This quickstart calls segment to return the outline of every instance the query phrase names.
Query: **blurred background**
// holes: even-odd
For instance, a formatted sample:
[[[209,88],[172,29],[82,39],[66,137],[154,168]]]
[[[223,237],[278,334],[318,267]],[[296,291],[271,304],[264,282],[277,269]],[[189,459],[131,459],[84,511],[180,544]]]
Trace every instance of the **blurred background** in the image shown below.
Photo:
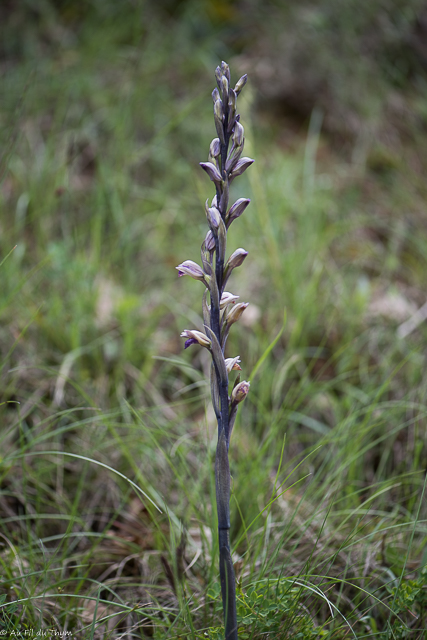
[[[232,533],[245,637],[347,637],[350,624],[356,637],[421,638],[427,579],[421,568],[427,563],[424,487],[426,460],[427,214],[427,5],[425,0],[263,0],[121,0],[3,0],[0,7],[0,294],[1,536],[3,577],[0,622],[4,629],[65,628],[82,637],[219,637],[221,620],[217,585],[216,513],[212,506],[215,427],[208,396],[209,354],[195,348],[183,351],[182,329],[201,328],[201,284],[178,276],[174,267],[187,259],[200,261],[199,249],[206,232],[204,201],[215,194],[201,167],[215,133],[211,98],[215,66],[227,60],[234,82],[246,72],[250,79],[238,102],[246,137],[245,153],[257,161],[233,187],[234,198],[250,197],[251,205],[229,231],[229,252],[243,246],[250,254],[228,286],[250,305],[228,340],[227,356],[241,355],[243,379],[251,380],[251,392],[240,413],[230,449],[233,479]],[[325,597],[289,581],[291,575],[327,594],[347,619],[331,617]],[[273,606],[276,629],[252,613]],[[266,575],[283,582],[274,596],[262,582]],[[416,590],[410,603],[399,595],[403,584]]]

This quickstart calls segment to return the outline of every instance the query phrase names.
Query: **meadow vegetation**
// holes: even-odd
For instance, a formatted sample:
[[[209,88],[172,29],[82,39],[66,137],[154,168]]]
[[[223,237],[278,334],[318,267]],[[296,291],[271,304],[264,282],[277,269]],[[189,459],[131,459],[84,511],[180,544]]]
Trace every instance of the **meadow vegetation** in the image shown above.
[[[251,389],[234,427],[230,458],[232,476],[231,539],[237,583],[239,638],[422,640],[427,630],[426,384],[427,326],[416,313],[426,303],[427,277],[427,87],[422,2],[373,2],[360,13],[354,2],[291,3],[223,2],[46,2],[16,9],[6,3],[1,12],[0,193],[0,479],[0,631],[23,638],[39,630],[81,638],[222,639],[214,469],[216,424],[209,402],[209,358],[204,349],[183,351],[181,330],[201,327],[199,288],[177,277],[174,267],[187,258],[198,261],[200,240],[205,234],[206,177],[198,165],[214,135],[210,97],[215,66],[225,58],[237,76],[247,72],[250,80],[239,102],[246,133],[245,152],[257,162],[238,182],[232,197],[251,197],[251,205],[228,235],[230,253],[240,245],[249,251],[244,270],[235,271],[229,288],[251,303],[228,342],[227,355],[239,355]]]

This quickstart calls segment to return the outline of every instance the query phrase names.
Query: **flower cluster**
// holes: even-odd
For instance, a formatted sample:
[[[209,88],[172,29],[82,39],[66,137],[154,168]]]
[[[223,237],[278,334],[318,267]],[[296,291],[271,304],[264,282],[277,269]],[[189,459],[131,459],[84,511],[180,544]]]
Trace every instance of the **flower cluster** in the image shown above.
[[[244,129],[240,122],[240,116],[236,110],[238,97],[246,83],[247,75],[242,76],[235,86],[231,87],[229,66],[223,62],[215,71],[217,85],[212,93],[215,126],[217,135],[211,142],[207,162],[199,163],[215,186],[215,195],[205,203],[205,213],[209,228],[201,247],[201,265],[188,259],[176,267],[180,276],[187,275],[202,282],[205,287],[202,304],[204,325],[204,331],[186,330],[180,334],[186,339],[185,348],[197,344],[209,350],[212,356],[211,377],[211,387],[212,401],[218,423],[218,442],[215,468],[220,552],[220,571],[226,629],[226,640],[237,640],[234,568],[231,559],[229,540],[229,517],[230,477],[228,457],[230,438],[239,405],[246,397],[249,391],[249,382],[241,381],[238,375],[230,395],[228,373],[241,370],[239,356],[224,358],[225,347],[231,326],[239,320],[249,303],[237,302],[240,297],[224,290],[234,269],[242,265],[248,253],[240,247],[226,259],[226,249],[227,233],[230,225],[242,215],[251,201],[246,198],[240,198],[229,207],[229,196],[230,186],[234,179],[244,173],[254,160],[243,156],[244,142]]]
[[[201,248],[201,265],[188,259],[177,267],[179,276],[187,275],[204,283],[210,298],[210,306],[205,293],[203,304],[203,312],[205,331],[184,330],[180,336],[186,338],[185,349],[193,344],[198,344],[210,350],[213,358],[213,387],[224,385],[224,375],[221,379],[221,372],[228,374],[240,361],[239,357],[225,359],[224,354],[225,345],[231,325],[238,321],[248,304],[244,303],[235,304],[239,297],[224,290],[233,269],[241,265],[248,254],[243,248],[237,249],[225,262],[226,242],[227,232],[232,222],[241,216],[251,201],[246,198],[240,198],[229,207],[229,188],[234,178],[242,174],[254,161],[247,157],[243,157],[244,139],[244,129],[240,122],[240,116],[236,113],[237,98],[248,80],[246,74],[239,80],[233,89],[230,84],[230,73],[228,65],[224,62],[215,71],[217,85],[212,93],[214,108],[214,117],[217,136],[210,144],[208,161],[199,164],[214,183],[216,192],[210,204],[206,200],[205,211],[209,228]],[[227,398],[230,419],[235,412],[236,397],[243,401],[249,389],[249,383],[238,381],[232,393],[232,397]],[[228,445],[232,425],[222,424],[220,417],[223,412],[214,400],[220,430],[225,427]],[[234,366],[230,368],[229,363],[232,359]]]

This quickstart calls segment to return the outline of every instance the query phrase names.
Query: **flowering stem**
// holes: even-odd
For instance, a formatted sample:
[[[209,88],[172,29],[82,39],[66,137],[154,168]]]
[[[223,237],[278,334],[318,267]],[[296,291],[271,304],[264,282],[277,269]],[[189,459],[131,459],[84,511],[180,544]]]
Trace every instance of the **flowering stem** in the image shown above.
[[[178,266],[179,275],[188,275],[204,283],[210,293],[210,308],[207,303],[205,294],[203,300],[203,314],[206,333],[194,330],[186,330],[180,335],[187,338],[185,348],[196,343],[209,349],[213,360],[211,384],[212,400],[218,423],[218,440],[215,463],[215,475],[220,565],[220,576],[225,626],[225,640],[238,640],[235,583],[235,576],[230,547],[230,495],[231,479],[228,454],[231,433],[236,416],[238,404],[245,398],[249,390],[249,383],[236,381],[230,398],[228,373],[234,369],[240,370],[239,357],[225,359],[224,350],[230,326],[239,319],[248,303],[239,303],[229,312],[227,307],[233,304],[239,297],[223,290],[233,269],[241,265],[247,254],[244,249],[237,249],[225,263],[227,229],[233,220],[241,215],[249,203],[249,199],[239,199],[228,211],[229,183],[248,168],[254,162],[249,158],[241,158],[244,142],[244,131],[236,111],[236,99],[246,83],[247,75],[240,78],[233,90],[230,86],[230,73],[228,65],[224,62],[215,71],[218,88],[213,91],[215,125],[218,137],[211,142],[208,163],[199,163],[215,184],[216,194],[210,208],[206,202],[206,214],[210,229],[201,248],[203,268],[189,259]],[[229,155],[229,145],[232,138],[233,144]],[[213,253],[215,253],[215,268],[213,268]]]

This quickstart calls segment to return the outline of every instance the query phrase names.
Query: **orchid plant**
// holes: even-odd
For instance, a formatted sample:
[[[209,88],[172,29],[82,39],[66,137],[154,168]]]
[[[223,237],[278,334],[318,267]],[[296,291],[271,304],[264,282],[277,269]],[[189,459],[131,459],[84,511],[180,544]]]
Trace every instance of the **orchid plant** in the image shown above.
[[[215,71],[217,86],[213,91],[214,117],[217,136],[210,144],[208,161],[199,164],[215,185],[216,192],[209,207],[208,199],[204,205],[209,228],[201,248],[201,266],[189,259],[176,267],[180,276],[188,275],[204,284],[205,288],[202,303],[204,330],[185,330],[180,335],[186,339],[185,348],[197,344],[209,350],[212,356],[211,373],[211,388],[212,402],[218,425],[218,440],[215,465],[216,495],[218,519],[221,588],[224,614],[226,640],[238,640],[237,629],[235,577],[230,548],[230,486],[231,480],[228,455],[230,440],[239,405],[247,396],[250,384],[246,381],[240,381],[240,372],[235,381],[231,394],[229,394],[229,374],[233,371],[240,371],[240,356],[225,358],[225,347],[231,326],[238,321],[249,304],[237,301],[240,297],[224,290],[234,269],[242,264],[248,253],[242,248],[238,248],[226,261],[226,248],[227,232],[232,222],[240,217],[250,203],[250,199],[240,198],[229,208],[229,188],[234,179],[242,174],[255,160],[242,156],[244,144],[244,130],[236,110],[237,98],[247,82],[247,75],[242,76],[233,89],[230,83],[229,65],[223,62]]]

